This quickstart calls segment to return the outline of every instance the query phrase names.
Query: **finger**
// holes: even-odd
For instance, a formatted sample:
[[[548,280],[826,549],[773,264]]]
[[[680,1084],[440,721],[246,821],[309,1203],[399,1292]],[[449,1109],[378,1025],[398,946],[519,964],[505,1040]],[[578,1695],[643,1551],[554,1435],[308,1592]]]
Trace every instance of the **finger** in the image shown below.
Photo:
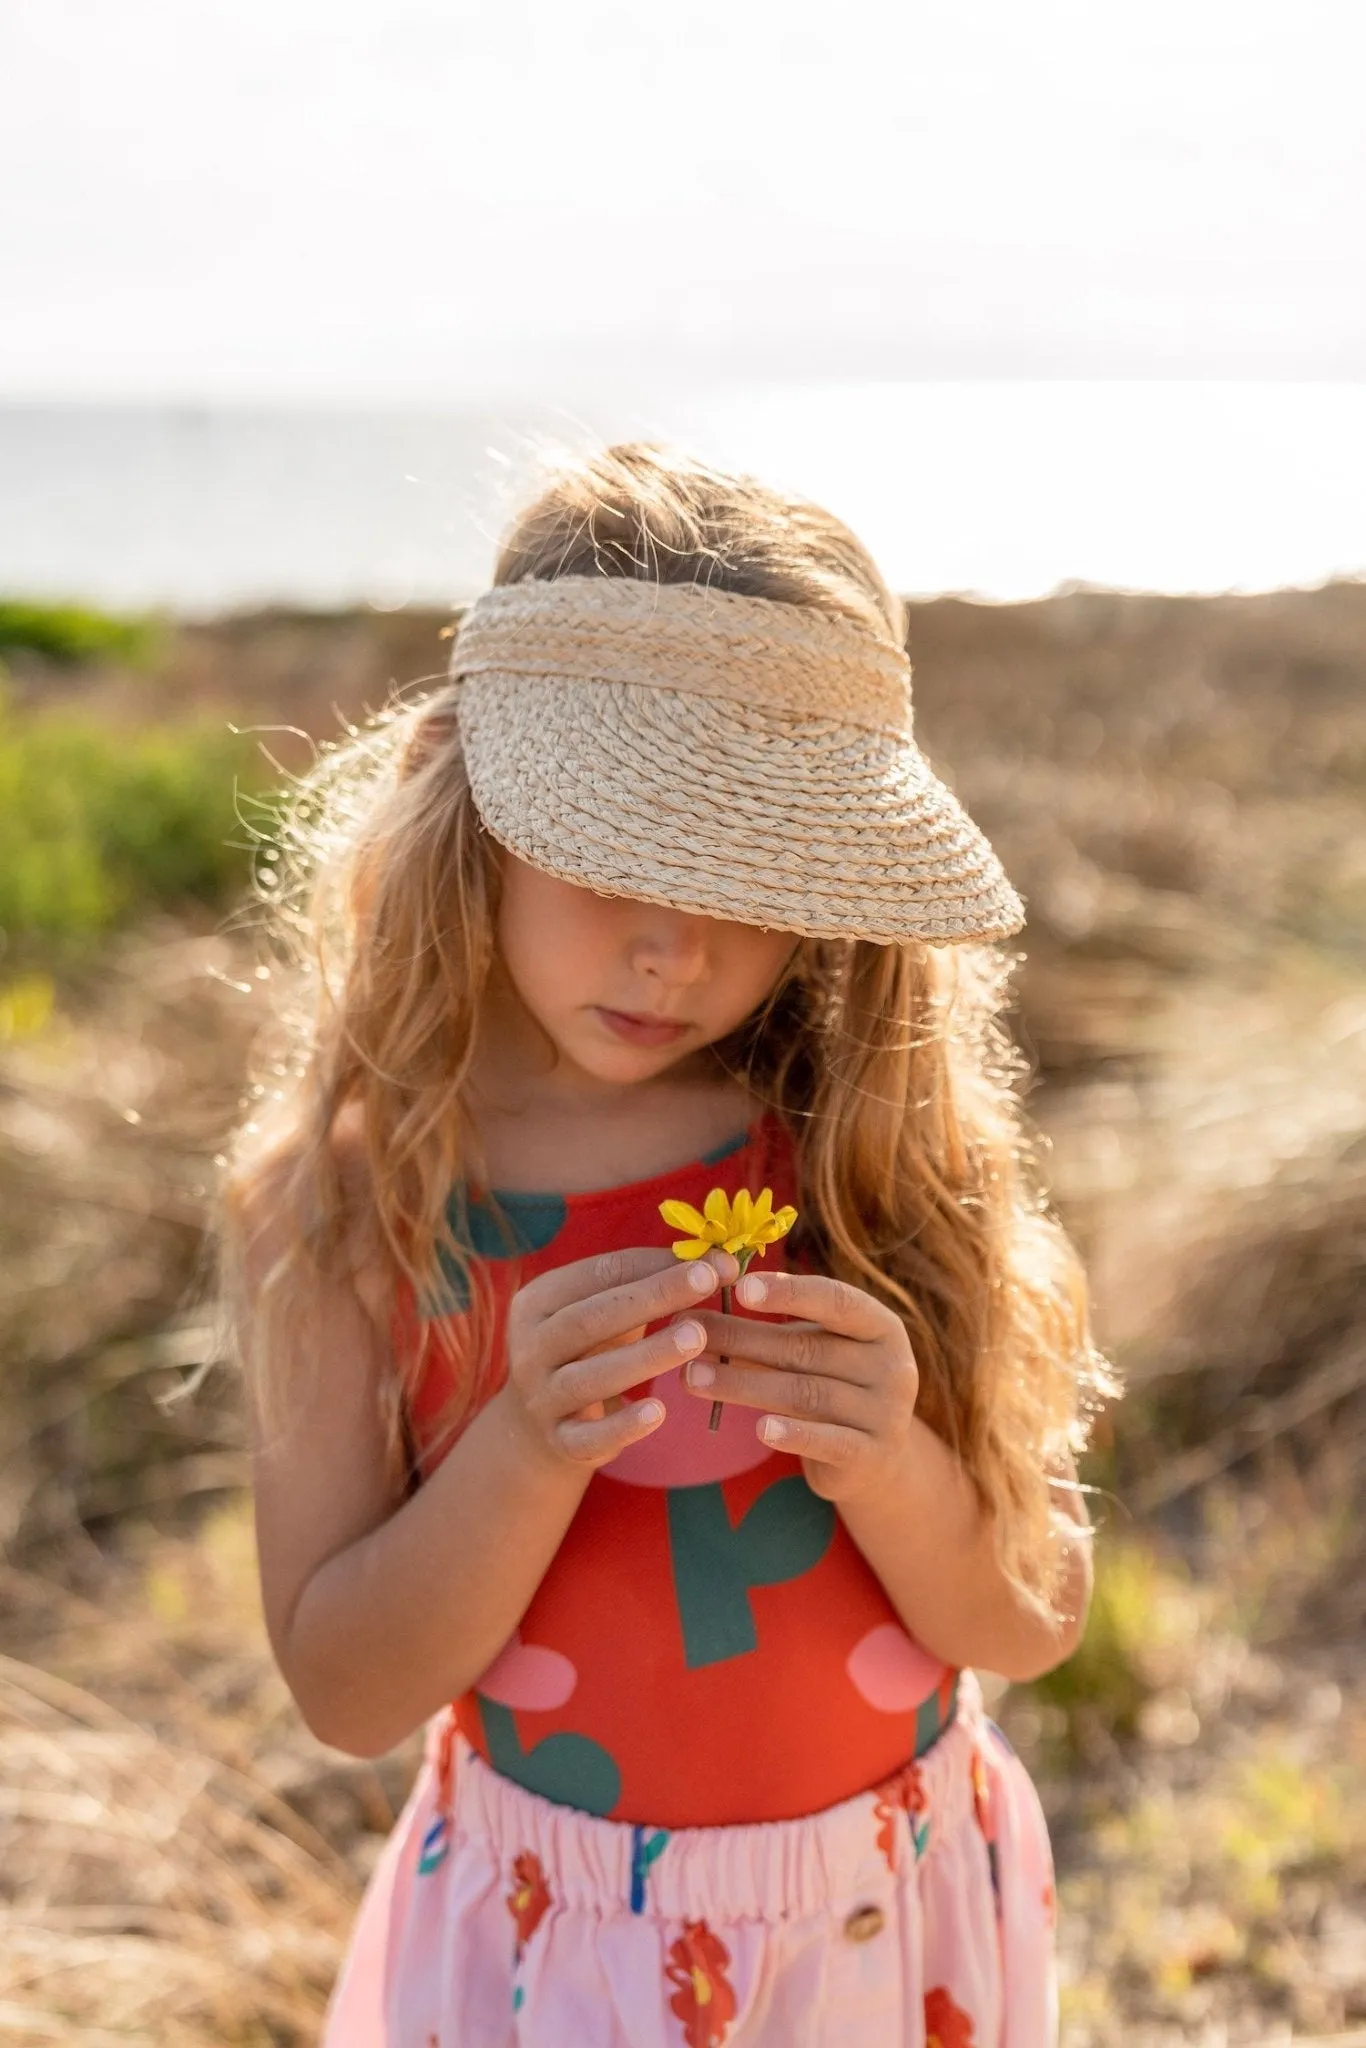
[[[836,1423],[868,1432],[874,1418],[866,1391],[843,1380],[807,1373],[790,1373],[730,1362],[723,1364],[702,1358],[685,1367],[682,1377],[686,1390],[700,1399],[716,1400],[795,1418]]]
[[[650,1278],[680,1264],[666,1247],[634,1247],[596,1254],[551,1269],[536,1276],[520,1292],[522,1298],[533,1304],[539,1316],[546,1319],[567,1306],[600,1292]]]
[[[848,1466],[866,1451],[869,1441],[866,1433],[840,1425],[768,1415],[761,1418],[755,1430],[761,1440],[771,1448],[836,1467]]]
[[[533,1305],[539,1317],[546,1320],[565,1308],[601,1293],[667,1274],[684,1274],[706,1263],[717,1273],[720,1284],[729,1284],[739,1272],[738,1263],[731,1255],[718,1248],[708,1253],[706,1261],[680,1261],[668,1248],[647,1246],[614,1249],[555,1267],[533,1278],[519,1293]]]
[[[595,1421],[570,1417],[557,1424],[555,1433],[566,1456],[579,1463],[602,1464],[651,1433],[662,1423],[665,1413],[664,1403],[653,1398],[630,1404]]]
[[[746,1308],[762,1309],[765,1314],[806,1318],[837,1334],[864,1341],[885,1336],[891,1326],[900,1327],[900,1320],[891,1309],[857,1287],[836,1278],[776,1271],[765,1274],[748,1273],[735,1289],[735,1299]]]
[[[833,1335],[814,1323],[783,1324],[736,1317],[705,1310],[695,1318],[705,1327],[707,1352],[725,1358],[735,1357],[801,1373],[816,1373],[846,1380],[855,1385],[871,1385],[874,1377],[873,1345]]]
[[[717,1264],[711,1259],[681,1263],[665,1252],[638,1249],[602,1254],[536,1279],[514,1299],[521,1316],[531,1315],[536,1325],[532,1339],[541,1358],[554,1365],[578,1358],[640,1326],[665,1319],[698,1303],[721,1284]],[[547,1313],[545,1303],[556,1299],[554,1290],[541,1288],[543,1280],[562,1279],[566,1273],[575,1274],[572,1293]]]
[[[626,1392],[698,1355],[705,1347],[706,1337],[700,1323],[690,1319],[667,1327],[635,1342],[566,1363],[549,1376],[554,1399],[562,1413],[572,1414],[594,1402]]]

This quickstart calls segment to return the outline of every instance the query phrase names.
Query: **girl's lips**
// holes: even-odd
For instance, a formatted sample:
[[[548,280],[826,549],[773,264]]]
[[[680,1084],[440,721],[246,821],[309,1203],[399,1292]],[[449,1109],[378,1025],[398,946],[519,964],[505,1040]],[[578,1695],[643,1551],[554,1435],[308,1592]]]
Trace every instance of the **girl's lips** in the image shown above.
[[[673,1042],[689,1028],[687,1024],[623,1013],[599,1006],[598,1013],[611,1031],[627,1042],[643,1045],[659,1045]]]

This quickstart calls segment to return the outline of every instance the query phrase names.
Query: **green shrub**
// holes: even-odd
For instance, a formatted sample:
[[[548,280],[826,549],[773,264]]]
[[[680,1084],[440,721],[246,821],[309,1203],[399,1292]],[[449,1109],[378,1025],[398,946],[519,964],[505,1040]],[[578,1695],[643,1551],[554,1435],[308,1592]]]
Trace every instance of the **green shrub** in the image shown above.
[[[66,666],[101,658],[137,664],[150,660],[160,640],[160,630],[152,620],[116,618],[85,606],[0,599],[0,655],[23,651],[36,653]]]
[[[13,957],[81,949],[143,909],[195,901],[218,905],[244,886],[250,873],[249,837],[236,816],[239,792],[260,790],[269,776],[252,743],[224,728],[202,725],[118,732],[91,724],[69,710],[18,716],[0,694],[0,930]]]
[[[1068,1746],[1077,1747],[1082,1724],[1088,1721],[1120,1739],[1134,1736],[1143,1704],[1188,1660],[1200,1621],[1190,1574],[1174,1559],[1162,1557],[1139,1536],[1116,1539],[1105,1535],[1095,1544],[1093,1597],[1083,1638],[1072,1657],[1030,1685],[1034,1699],[1064,1710]]]

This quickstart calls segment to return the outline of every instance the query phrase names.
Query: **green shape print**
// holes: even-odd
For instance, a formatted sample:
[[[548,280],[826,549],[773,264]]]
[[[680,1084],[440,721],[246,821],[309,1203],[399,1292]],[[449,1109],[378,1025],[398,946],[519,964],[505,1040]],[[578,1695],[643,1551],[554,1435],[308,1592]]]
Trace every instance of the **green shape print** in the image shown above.
[[[477,1257],[486,1260],[515,1258],[547,1247],[563,1228],[568,1215],[566,1200],[558,1194],[505,1191],[496,1193],[495,1199],[470,1201],[462,1183],[453,1190],[446,1205],[446,1216],[457,1243]],[[437,1291],[423,1302],[423,1314],[428,1318],[464,1312],[469,1306],[469,1288],[446,1248],[438,1247],[437,1262],[440,1278]]]
[[[814,1493],[799,1472],[776,1481],[763,1492],[737,1524],[732,1524],[720,1482],[668,1490],[667,1499],[672,1567],[687,1667],[695,1670],[757,1649],[757,1635],[749,1595],[751,1588],[782,1583],[800,1577],[820,1563],[835,1536],[836,1512],[833,1504]]]
[[[524,1788],[558,1803],[601,1817],[608,1816],[620,1797],[620,1770],[609,1751],[589,1738],[573,1732],[559,1732],[548,1736],[528,1750],[523,1748],[511,1709],[481,1693],[477,1696],[491,1764],[498,1772]]]
[[[709,1165],[718,1164],[743,1150],[749,1141],[750,1132],[746,1130],[723,1141],[714,1148],[701,1156],[701,1163]]]

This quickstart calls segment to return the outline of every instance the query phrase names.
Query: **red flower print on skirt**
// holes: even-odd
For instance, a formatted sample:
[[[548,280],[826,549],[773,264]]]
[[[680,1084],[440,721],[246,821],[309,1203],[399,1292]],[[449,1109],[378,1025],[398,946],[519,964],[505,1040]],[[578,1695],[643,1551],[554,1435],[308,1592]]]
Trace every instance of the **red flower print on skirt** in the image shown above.
[[[532,1852],[522,1852],[515,1859],[513,1865],[513,1887],[507,1897],[507,1904],[516,1926],[518,1951],[525,1947],[552,1901],[545,1875],[537,1857]]]
[[[737,2011],[737,1999],[725,1973],[730,1962],[729,1951],[704,1921],[688,1921],[681,1937],[672,1944],[664,1973],[677,1987],[669,2001],[672,2012],[684,2023],[684,2038],[689,2048],[720,2048]]]
[[[945,1987],[936,1987],[927,1994],[925,2001],[925,2013],[927,2040],[926,2048],[977,2048],[971,2016],[957,2005]]]
[[[988,1844],[995,1841],[994,1817],[992,1811],[989,1780],[985,1764],[980,1750],[974,1749],[972,1753],[971,1772],[975,1812],[979,1827]]]
[[[449,1820],[453,1810],[455,1753],[455,1741],[457,1730],[457,1721],[453,1710],[448,1709],[441,1728],[435,1764],[436,1808],[437,1814]]]
[[[880,1825],[875,1840],[891,1871],[896,1870],[896,1839],[895,1816],[899,1810],[910,1816],[918,1854],[923,1846],[924,1833],[915,1829],[915,1817],[928,1811],[928,1796],[919,1764],[912,1761],[879,1788],[874,1810]]]
[[[974,1747],[971,1760],[971,1778],[976,1821],[986,1846],[991,1884],[998,1921],[1003,1909],[996,1818],[993,1806],[990,1780],[982,1751]]]

